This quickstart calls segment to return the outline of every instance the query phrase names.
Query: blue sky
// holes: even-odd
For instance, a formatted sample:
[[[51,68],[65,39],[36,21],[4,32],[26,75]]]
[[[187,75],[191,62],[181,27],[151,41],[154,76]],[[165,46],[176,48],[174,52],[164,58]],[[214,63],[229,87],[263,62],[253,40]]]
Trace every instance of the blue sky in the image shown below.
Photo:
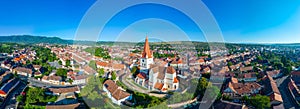
[[[300,15],[300,0],[202,0],[213,14],[221,29],[226,42],[261,43],[300,43]],[[4,0],[0,2],[0,35],[18,35],[22,34],[50,36],[57,36],[66,39],[73,39],[77,28],[82,18],[88,10],[96,1],[96,0],[19,0]],[[138,37],[144,37],[144,35],[163,37],[178,37],[172,39],[188,39],[200,41],[205,41],[205,38],[201,34],[201,30],[197,29],[193,23],[188,17],[177,11],[162,6],[140,5],[123,11],[116,15],[106,26],[103,32],[106,37],[99,39],[102,40],[114,40],[121,35],[127,39]],[[146,19],[135,23],[133,23],[138,19]],[[164,20],[159,20],[163,18]]]

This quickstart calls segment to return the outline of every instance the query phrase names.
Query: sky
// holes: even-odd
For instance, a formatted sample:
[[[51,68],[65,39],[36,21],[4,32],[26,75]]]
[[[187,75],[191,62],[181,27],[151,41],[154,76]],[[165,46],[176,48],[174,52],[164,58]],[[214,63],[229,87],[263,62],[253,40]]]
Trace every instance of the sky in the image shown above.
[[[224,41],[238,43],[300,43],[300,12],[300,0],[201,0],[211,12],[219,26],[222,32]],[[2,0],[0,3],[0,36],[13,35],[30,35],[53,36],[59,37],[65,39],[74,39],[78,27],[87,11],[92,7],[96,0],[10,0]],[[113,41],[117,40],[126,41],[138,41],[142,39],[146,36],[160,38],[159,40],[171,41],[184,40],[206,41],[202,32],[188,16],[177,10],[166,6],[146,4],[142,4],[122,10],[122,11],[114,16],[106,25],[101,35],[104,35],[98,40],[109,41]],[[100,10],[99,14],[106,10]],[[192,10],[196,13],[200,10]],[[97,18],[94,22],[97,22]]]

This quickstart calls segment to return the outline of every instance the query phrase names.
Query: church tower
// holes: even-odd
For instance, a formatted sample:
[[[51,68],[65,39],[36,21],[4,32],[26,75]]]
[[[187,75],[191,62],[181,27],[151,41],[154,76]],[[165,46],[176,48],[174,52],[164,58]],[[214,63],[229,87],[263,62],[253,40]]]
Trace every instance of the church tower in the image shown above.
[[[145,73],[147,74],[150,67],[150,64],[153,64],[153,55],[151,51],[150,52],[150,48],[148,40],[148,35],[145,40],[144,47],[142,54],[142,57],[140,59],[140,70]]]

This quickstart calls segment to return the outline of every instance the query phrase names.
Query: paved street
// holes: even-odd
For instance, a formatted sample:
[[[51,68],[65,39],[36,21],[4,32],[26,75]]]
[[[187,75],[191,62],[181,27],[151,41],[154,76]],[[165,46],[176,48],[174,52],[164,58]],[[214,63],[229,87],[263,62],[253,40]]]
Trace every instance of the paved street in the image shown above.
[[[132,83],[127,81],[127,78],[130,77],[131,73],[125,73],[120,76],[120,81],[123,83],[129,88],[133,90],[135,90],[142,93],[149,93],[149,90],[145,90],[139,87]]]
[[[191,100],[178,103],[172,104],[168,104],[168,107],[171,108],[179,108],[185,105],[190,104],[196,101],[198,99],[196,98],[192,100]]]
[[[288,89],[288,83],[290,80],[289,81],[289,76],[284,76],[284,77],[277,79],[276,80],[277,84],[279,87],[280,92],[282,96],[284,107],[284,108],[288,109],[290,108],[294,108],[298,109],[300,108],[295,101],[292,96],[289,90]]]

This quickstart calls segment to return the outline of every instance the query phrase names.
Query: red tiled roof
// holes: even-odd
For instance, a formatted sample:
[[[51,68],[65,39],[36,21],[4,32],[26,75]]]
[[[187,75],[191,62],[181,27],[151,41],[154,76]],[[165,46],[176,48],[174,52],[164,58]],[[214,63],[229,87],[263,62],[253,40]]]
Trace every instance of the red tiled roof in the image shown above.
[[[280,94],[274,93],[270,95],[270,100],[273,100],[271,101],[275,100],[281,102],[283,102],[282,97]]]
[[[0,90],[0,95],[6,95],[6,93],[4,91]]]
[[[60,88],[49,88],[49,92],[50,91],[54,93],[66,93],[79,91],[79,87],[77,86],[73,86],[75,87]]]
[[[125,67],[125,65],[123,64],[112,64],[113,69],[124,69]]]
[[[127,97],[131,95],[130,94],[126,92],[121,90],[122,89],[118,89],[118,86],[115,84],[116,83],[111,80],[108,80],[104,82],[104,88],[105,86],[110,93],[111,93],[112,97],[113,97],[117,100],[119,100]]]
[[[90,74],[96,74],[97,72],[87,65],[84,67],[84,71]]]
[[[211,68],[207,67],[203,69],[204,73],[208,73],[210,69]]]
[[[40,69],[42,67],[39,65],[33,65],[34,68]]]
[[[168,66],[170,67],[167,67],[167,72],[166,73],[172,74],[176,73],[176,71],[172,66]]]
[[[238,83],[238,79],[233,77],[231,79],[232,84],[233,83]]]
[[[101,62],[99,61],[95,64],[106,67],[107,65],[108,67],[108,63],[104,62]]]
[[[152,54],[150,50],[149,42],[148,41],[148,37],[146,37],[145,44],[144,45],[144,49],[142,53],[142,57],[145,58],[152,58]]]
[[[199,59],[198,62],[200,63],[204,63],[206,61],[203,59]]]
[[[120,100],[129,96],[130,96],[130,94],[119,89],[117,89],[113,94],[112,92],[112,96],[117,100]]]
[[[267,71],[267,74],[272,77],[274,77],[276,75],[280,74],[280,70],[276,70],[272,71]]]
[[[165,91],[168,89],[166,88],[161,89],[164,91]]]
[[[244,67],[240,68],[240,71],[248,71],[253,70],[253,67],[251,66],[247,67]]]
[[[16,67],[17,68],[13,69],[17,71],[20,72],[18,71],[30,74],[32,74],[32,70],[24,67]]]
[[[134,53],[130,53],[129,56],[133,57],[133,56],[137,55]]]
[[[14,61],[20,61],[22,59],[18,58],[14,58]]]
[[[173,84],[174,83],[178,83],[178,80],[175,76]]]
[[[51,80],[59,81],[63,79],[59,76],[51,75],[53,76],[49,76],[48,79]]]
[[[76,108],[81,104],[79,103],[75,104],[71,104],[65,105],[46,105],[46,109],[75,109]]]
[[[261,87],[260,85],[254,82],[255,83],[244,83],[246,84],[239,83],[235,83],[229,82],[229,83],[228,87],[230,88],[236,93],[241,94],[239,95],[245,94],[249,94],[255,89],[257,89]]]
[[[245,73],[244,76],[244,78],[251,78],[256,77],[256,74],[254,73]]]
[[[164,84],[162,83],[157,82],[154,87],[155,88],[161,90]]]
[[[146,77],[146,75],[144,73],[140,73],[136,76],[142,79],[145,79]]]

